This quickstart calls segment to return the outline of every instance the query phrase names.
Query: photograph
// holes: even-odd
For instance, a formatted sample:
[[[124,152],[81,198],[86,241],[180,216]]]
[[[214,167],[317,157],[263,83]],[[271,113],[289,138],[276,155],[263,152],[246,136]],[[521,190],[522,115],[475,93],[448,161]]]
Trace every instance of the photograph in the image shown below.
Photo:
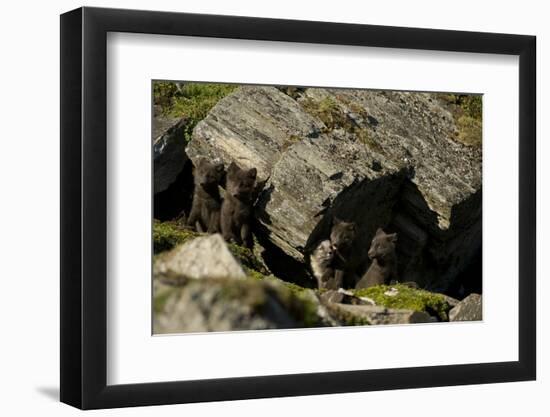
[[[501,20],[490,19],[494,11],[460,8],[436,19],[404,2],[400,9],[382,4],[358,9],[337,7],[329,14],[294,2],[288,15],[246,9],[63,8],[56,38],[60,106],[48,106],[36,116],[59,129],[60,146],[45,146],[40,135],[35,150],[24,155],[50,165],[59,161],[58,197],[35,181],[42,181],[36,174],[26,189],[19,183],[22,166],[14,166],[6,176],[20,192],[33,189],[23,206],[35,211],[44,194],[54,196],[59,227],[59,257],[39,250],[37,282],[43,282],[44,261],[56,262],[60,271],[55,293],[28,291],[34,297],[54,300],[48,328],[43,321],[44,310],[11,308],[13,312],[33,312],[40,325],[21,326],[21,319],[13,322],[37,341],[52,335],[51,351],[29,368],[59,381],[59,401],[81,410],[129,407],[144,413],[161,404],[171,416],[194,403],[220,402],[211,412],[242,416],[247,404],[257,405],[250,415],[265,414],[266,398],[271,404],[288,402],[289,408],[268,408],[273,415],[323,409],[329,416],[342,410],[366,408],[387,414],[389,403],[398,413],[410,415],[425,404],[463,414],[463,409],[448,407],[458,396],[494,415],[494,405],[513,411],[517,391],[536,412],[545,385],[540,384],[540,345],[548,336],[540,328],[537,124],[540,120],[540,34],[545,34],[542,15],[521,10],[500,13]],[[43,237],[47,249],[55,233],[20,233],[20,223],[8,236]],[[15,366],[12,374],[25,381],[38,381]],[[36,396],[45,397],[55,385],[43,383]],[[28,400],[16,398],[12,401],[15,411]],[[10,219],[32,219],[32,214],[5,217]],[[5,97],[29,99],[15,91]],[[29,34],[29,41],[40,42],[42,37]],[[376,6],[389,8],[379,16]],[[45,48],[16,48],[18,52]]]
[[[277,85],[253,85],[171,80],[151,80],[153,194],[152,245],[152,334],[169,334],[453,322],[482,320],[482,94],[463,92],[427,92]]]

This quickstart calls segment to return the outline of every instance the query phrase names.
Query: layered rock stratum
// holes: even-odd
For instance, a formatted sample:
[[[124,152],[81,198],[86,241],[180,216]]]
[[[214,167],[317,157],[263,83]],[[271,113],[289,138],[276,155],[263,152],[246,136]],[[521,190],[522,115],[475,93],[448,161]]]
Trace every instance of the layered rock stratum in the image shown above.
[[[357,223],[359,233],[354,248],[355,258],[363,260],[359,268],[368,267],[367,249],[377,227],[398,233],[399,273],[402,281],[416,281],[421,287],[441,291],[447,290],[480,250],[481,240],[482,155],[480,146],[469,146],[456,139],[461,136],[460,127],[447,103],[436,94],[421,93],[311,88],[289,91],[272,87],[243,86],[221,100],[195,128],[185,152],[193,162],[202,157],[221,160],[227,165],[233,161],[245,168],[257,167],[259,183],[255,213],[259,224],[257,232],[293,259],[304,264],[317,243],[328,236],[333,216]]]

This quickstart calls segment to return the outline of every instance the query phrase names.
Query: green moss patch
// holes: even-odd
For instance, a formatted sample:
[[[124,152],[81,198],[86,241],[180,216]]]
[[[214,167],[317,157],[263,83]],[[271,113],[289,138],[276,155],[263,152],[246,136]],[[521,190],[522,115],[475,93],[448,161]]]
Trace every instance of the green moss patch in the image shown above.
[[[372,324],[365,318],[341,310],[335,313],[335,314],[342,324],[346,326],[363,326]]]
[[[449,109],[453,115],[458,130],[454,139],[468,146],[473,146],[477,147],[481,146],[482,140],[482,95],[452,94],[443,94],[435,94],[440,100],[449,105]]]
[[[442,295],[423,290],[412,288],[408,286],[400,284],[390,286],[382,285],[354,291],[357,297],[367,297],[373,300],[378,305],[384,306],[388,308],[413,310],[426,312],[437,317],[441,321],[448,321],[448,311],[452,308]],[[392,288],[398,289],[397,295],[386,295],[385,293]]]
[[[294,292],[287,287],[272,281],[266,280],[228,280],[221,279],[217,280],[212,280],[212,283],[219,286],[219,290],[215,299],[213,302],[221,302],[225,303],[236,302],[240,304],[248,306],[252,312],[259,314],[265,314],[273,307],[270,303],[275,302],[280,305],[285,312],[303,327],[316,327],[323,325],[317,313],[317,305],[311,297],[307,297],[306,293],[298,294]],[[161,299],[158,304],[162,303]]]
[[[259,273],[264,274],[268,273],[263,265],[250,249],[237,245],[233,243],[229,243],[228,247],[230,251],[233,255],[241,264],[245,269],[253,270]]]
[[[222,285],[219,295],[224,301],[236,301],[250,307],[252,311],[259,311],[266,305],[267,299],[267,294],[261,284],[256,282],[250,281],[228,280],[223,281],[219,281]]]
[[[266,275],[252,269],[246,268],[245,267],[245,272],[249,278],[260,281],[266,278]]]
[[[324,98],[320,101],[316,102],[310,98],[302,101],[301,104],[305,111],[322,121],[326,127],[326,133],[336,129],[343,129],[347,132],[354,135],[358,141],[364,144],[370,149],[379,153],[383,151],[381,147],[372,137],[369,133],[368,129],[360,126],[346,114],[338,104],[335,99],[329,96]],[[365,109],[355,103],[350,103],[342,95],[337,98],[343,102],[348,102],[354,112],[362,118],[366,120],[368,115]]]
[[[315,298],[311,294],[310,292],[306,292],[305,289],[299,290],[287,285],[274,285],[272,287],[275,292],[274,297],[280,302],[282,306],[294,319],[305,327],[317,327],[324,326],[317,312],[318,308],[318,304]]]
[[[153,308],[155,314],[159,314],[163,312],[165,306],[167,301],[173,293],[180,290],[177,288],[170,287],[166,287],[161,289],[155,289],[153,300]]]
[[[200,234],[184,228],[173,222],[162,222],[154,221],[153,226],[153,245],[154,255],[171,249],[180,244],[199,236]]]
[[[208,113],[216,103],[224,97],[237,89],[238,85],[199,83],[183,83],[156,81],[153,85],[153,91],[154,103],[160,106],[164,114],[174,117],[183,118],[187,120],[184,133],[186,140],[190,140],[194,129],[198,122],[205,118]]]
[[[456,139],[457,140],[462,143],[469,146],[480,146],[482,142],[482,125],[481,121],[469,116],[464,115],[458,118],[457,122],[458,132]]]
[[[350,123],[352,123],[347,117],[332,97],[326,97],[317,102],[309,98],[301,102],[301,104],[305,111],[322,121],[326,127],[328,131],[331,131],[338,128],[343,128],[350,127]]]

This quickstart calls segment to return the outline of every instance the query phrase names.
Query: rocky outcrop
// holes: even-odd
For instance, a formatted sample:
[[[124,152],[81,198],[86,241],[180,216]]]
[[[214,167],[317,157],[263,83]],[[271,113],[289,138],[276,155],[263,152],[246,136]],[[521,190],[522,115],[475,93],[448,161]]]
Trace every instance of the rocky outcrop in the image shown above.
[[[323,134],[315,138],[303,138],[285,151],[272,169],[272,173],[257,203],[257,216],[274,243],[297,260],[303,260],[304,255],[312,251],[318,242],[328,236],[333,215],[357,223],[357,248],[368,248],[371,238],[380,222],[386,223],[390,220],[392,208],[395,203],[405,172],[398,165],[390,163],[379,169],[375,154],[369,153],[367,148],[362,144],[349,140],[344,133],[340,134]],[[368,206],[371,213],[366,217],[365,211]]]
[[[221,235],[219,234],[214,234],[208,236],[198,237],[156,257],[153,266],[153,273],[156,278],[166,283],[170,283],[183,284],[189,280],[196,279],[244,279],[246,276],[241,266],[231,253]]]
[[[454,308],[450,310],[449,315],[449,321],[478,321],[482,320],[482,296],[478,294],[472,293],[464,299],[457,304]]]
[[[164,118],[159,116],[153,119],[153,149],[154,171],[154,193],[156,194],[165,191],[176,179],[182,170],[188,158],[185,152],[185,147],[186,143],[184,133],[186,120],[182,119]]]
[[[175,224],[154,222],[156,252],[153,270],[154,320],[154,333],[172,333],[337,326],[424,323],[449,320],[448,313],[452,306],[458,307],[469,303],[468,298],[460,302],[449,297],[419,289],[403,284],[373,287],[361,290],[319,291],[305,288],[284,281],[268,273],[249,250],[224,242],[220,235],[203,235],[185,231]],[[456,317],[464,313],[467,320],[469,312],[467,305]]]
[[[397,324],[429,323],[438,321],[427,313],[412,310],[396,309],[389,309],[382,306],[360,305],[351,305],[336,303],[331,303],[327,305],[329,311],[336,317],[345,323],[352,324],[363,324],[374,325]]]
[[[235,92],[222,99],[210,112],[208,116],[195,127],[192,139],[186,150],[192,160],[202,157],[222,160],[228,165],[232,160],[244,169],[255,167],[258,171],[258,180],[263,183],[271,174],[272,168],[286,148],[301,137],[317,136],[322,126],[319,120],[304,112],[296,101],[272,87],[241,87]]]
[[[154,333],[170,333],[290,328],[334,326],[341,324],[329,315],[314,291],[296,287],[289,288],[284,281],[265,275],[265,270],[252,253],[245,248],[226,243],[219,234],[205,235],[185,231],[175,224],[154,222],[154,242],[157,253],[153,264]]]
[[[299,262],[304,262],[317,243],[328,236],[332,215],[357,222],[358,232],[355,257],[365,261],[361,268],[367,268],[366,251],[377,227],[385,227],[385,231],[398,233],[398,269],[402,281],[417,281],[421,287],[445,291],[469,264],[481,246],[481,148],[464,145],[455,140],[460,132],[452,114],[436,94],[311,88],[298,91],[290,96],[273,87],[242,87],[220,101],[196,127],[186,151],[192,160],[202,156],[221,159],[227,165],[233,160],[244,168],[257,167],[260,184],[256,213],[261,233],[285,253]]]
[[[188,282],[186,286],[158,289],[155,306],[156,312],[154,319],[154,333],[176,333],[214,331],[253,330],[304,327],[303,323],[293,315],[294,311],[285,303],[289,301],[283,297],[290,295],[280,293],[266,283],[252,280],[238,281],[223,279],[204,279]]]

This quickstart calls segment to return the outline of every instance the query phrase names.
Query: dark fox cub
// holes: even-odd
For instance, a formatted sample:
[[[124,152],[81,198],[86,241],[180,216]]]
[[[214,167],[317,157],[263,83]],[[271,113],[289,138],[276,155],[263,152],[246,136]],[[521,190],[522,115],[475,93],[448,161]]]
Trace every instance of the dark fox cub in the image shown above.
[[[371,243],[368,255],[372,262],[368,270],[357,284],[355,289],[367,288],[372,286],[384,284],[397,279],[397,259],[395,251],[395,246],[397,239],[397,233],[387,234],[379,227]]]
[[[342,287],[348,288],[353,287],[356,281],[356,277],[354,273],[351,269],[353,252],[353,245],[356,235],[356,226],[354,222],[347,222],[335,217],[333,220],[333,224],[331,229],[330,238],[331,243],[334,250],[334,267],[335,281]]]
[[[222,181],[225,174],[223,163],[212,164],[203,158],[201,158],[196,165],[194,175],[194,182],[195,184],[191,211],[187,220],[187,224],[201,233],[215,233],[220,231],[220,224],[221,198],[219,192],[218,186]]]
[[[251,230],[251,226],[253,206],[253,200],[257,171],[255,167],[248,170],[242,169],[236,164],[233,161],[228,168],[227,173],[226,190],[223,203],[221,209],[221,229],[223,237],[227,241],[233,241],[248,248],[252,248],[253,242]]]

